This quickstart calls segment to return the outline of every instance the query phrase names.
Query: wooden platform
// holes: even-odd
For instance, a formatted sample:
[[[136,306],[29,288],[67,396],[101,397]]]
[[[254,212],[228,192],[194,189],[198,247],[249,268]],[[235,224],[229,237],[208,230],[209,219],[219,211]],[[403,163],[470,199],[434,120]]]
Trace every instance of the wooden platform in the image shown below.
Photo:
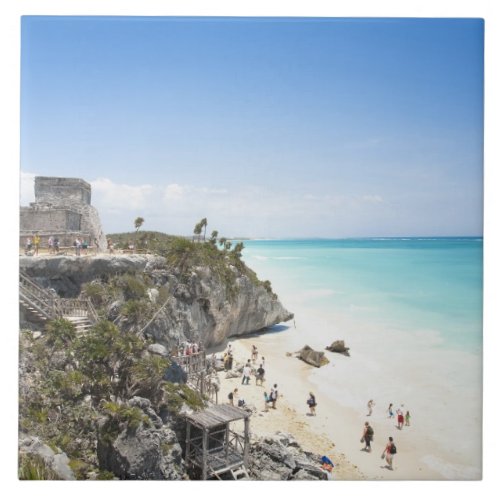
[[[234,421],[247,418],[249,413],[240,408],[227,404],[221,404],[212,407],[204,411],[195,413],[186,417],[189,420],[198,427],[209,430]]]

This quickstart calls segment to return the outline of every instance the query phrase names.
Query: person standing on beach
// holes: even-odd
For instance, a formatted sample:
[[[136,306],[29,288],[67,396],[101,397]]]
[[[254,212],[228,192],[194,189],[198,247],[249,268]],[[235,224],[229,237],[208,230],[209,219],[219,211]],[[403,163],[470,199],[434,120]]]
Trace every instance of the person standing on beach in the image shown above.
[[[368,412],[367,416],[371,416],[372,415],[373,407],[375,404],[373,400],[374,399],[370,399],[367,404]]]
[[[265,370],[263,369],[262,365],[260,365],[256,372],[256,385],[258,385],[262,386],[264,379]],[[260,385],[259,383],[260,381]]]
[[[252,350],[251,357],[252,363],[256,363],[257,361],[258,354],[258,350],[256,346],[254,345],[252,345]]]
[[[393,418],[394,416],[393,409],[393,405],[391,402],[387,410],[388,414],[388,418]]]
[[[271,389],[269,398],[272,404],[272,408],[275,409],[276,409],[276,403],[278,396],[278,391],[277,384],[274,384],[272,388]]]
[[[387,464],[388,464],[387,467],[389,470],[393,470],[393,462],[394,456],[397,452],[397,450],[394,441],[392,437],[389,437],[389,439],[381,456],[381,458],[386,460]]]
[[[405,415],[405,426],[410,426],[410,413],[408,410]]]
[[[229,404],[233,405],[234,407],[234,401],[238,396],[238,389],[236,388],[235,387],[234,391],[230,392],[228,395]]]
[[[263,355],[261,359],[261,364],[264,369],[265,367],[265,359]]]
[[[310,415],[312,416],[316,416],[316,412],[315,408],[317,404],[316,399],[313,393],[311,391],[309,394],[309,398],[307,401],[308,407],[309,405]]]
[[[251,368],[249,364],[248,363],[244,366],[243,371],[242,385],[248,385],[250,380],[251,372]]]
[[[263,393],[264,397],[264,412],[268,412],[269,409],[268,404],[270,400],[270,399],[267,392],[265,392]]]
[[[397,414],[397,426],[399,430],[402,430],[404,422],[404,416],[402,411],[398,407]]]
[[[368,421],[366,421],[363,429],[363,433],[360,441],[365,442],[365,446],[363,449],[364,451],[371,452],[371,441],[373,440],[374,432],[372,427],[370,426]]]

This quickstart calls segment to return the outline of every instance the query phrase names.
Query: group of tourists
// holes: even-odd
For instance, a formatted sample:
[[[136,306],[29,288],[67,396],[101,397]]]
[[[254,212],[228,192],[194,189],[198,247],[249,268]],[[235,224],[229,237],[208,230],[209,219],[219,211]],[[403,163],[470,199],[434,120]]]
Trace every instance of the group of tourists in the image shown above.
[[[410,426],[410,422],[411,418],[410,412],[407,410],[405,414],[402,409],[403,405],[394,412],[393,403],[390,403],[386,411],[388,418],[393,418],[397,415],[397,428],[402,431],[403,426]],[[374,399],[370,399],[367,404],[368,411],[367,416],[372,416],[373,408],[375,405]]]
[[[32,237],[27,237],[25,243],[25,254],[28,255],[38,256],[41,245],[41,236],[36,232]],[[82,253],[87,256],[88,249],[92,248],[89,240],[77,236],[73,242],[73,246],[75,250],[75,255],[79,257]],[[60,241],[58,237],[51,235],[47,240],[48,255],[57,255],[60,251]],[[97,238],[94,238],[94,247],[97,254],[99,247]]]
[[[34,233],[33,238],[27,237],[25,244],[25,254],[28,255],[38,255],[40,246],[41,239],[38,233]]]
[[[402,430],[404,426],[410,426],[411,415],[409,411],[404,412],[402,408],[404,405],[400,405],[395,412],[393,403],[390,403],[386,411],[388,419],[396,417],[397,421],[396,427],[400,430]],[[381,456],[386,461],[388,470],[393,470],[393,463],[397,450],[393,437],[389,437]],[[367,420],[364,426],[362,435],[360,441],[365,443],[363,451],[371,452],[371,443],[373,440],[374,432],[372,427]],[[368,416],[372,415],[375,404],[374,400],[370,399],[367,404]]]
[[[397,428],[402,431],[403,426],[410,426],[410,422],[411,416],[408,410],[404,414],[403,409],[399,408],[396,410],[397,422]],[[395,414],[394,415],[393,405],[391,402],[387,410],[388,418],[394,418]]]
[[[198,354],[200,352],[200,348],[197,342],[186,342],[188,341],[181,343],[178,348],[177,355],[177,356],[181,357],[186,356],[190,356],[194,354]]]
[[[381,458],[386,460],[387,466],[386,466],[389,470],[393,470],[393,463],[397,450],[393,437],[389,437],[387,442],[384,448],[382,453]],[[371,444],[374,438],[374,431],[371,425],[366,420],[363,430],[360,442],[364,442],[365,446],[362,450],[371,453]]]

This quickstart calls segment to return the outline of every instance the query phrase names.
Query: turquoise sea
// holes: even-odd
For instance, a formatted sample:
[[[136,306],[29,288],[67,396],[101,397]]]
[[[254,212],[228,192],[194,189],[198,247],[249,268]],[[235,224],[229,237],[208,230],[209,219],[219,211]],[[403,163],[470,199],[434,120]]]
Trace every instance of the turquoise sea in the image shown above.
[[[427,479],[435,476],[447,479],[477,479],[481,477],[482,435],[482,315],[483,293],[483,239],[464,238],[381,238],[322,240],[252,240],[244,242],[243,257],[248,266],[256,271],[260,279],[268,279],[284,306],[295,314],[295,321],[277,326],[263,336],[259,352],[273,351],[278,356],[299,350],[306,344],[317,350],[323,350],[335,340],[344,340],[350,351],[350,357],[324,352],[329,361],[326,366],[308,371],[307,383],[322,402],[324,411],[342,414],[343,433],[334,435],[340,449],[350,449],[352,437],[366,417],[366,402],[373,398],[377,407],[370,420],[380,435],[397,433],[401,466],[411,455],[424,469],[408,469],[406,479]],[[411,431],[397,431],[384,414],[389,402],[411,410],[413,421]],[[288,387],[289,398],[293,398],[293,389]],[[283,371],[281,383],[289,376]]]
[[[263,279],[269,279],[277,293],[294,291],[301,299],[301,305],[321,313],[347,312],[366,321],[413,332],[430,331],[439,334],[443,346],[479,350],[482,344],[483,238],[458,237],[454,238],[377,238],[355,239],[255,240],[244,241],[243,259]]]

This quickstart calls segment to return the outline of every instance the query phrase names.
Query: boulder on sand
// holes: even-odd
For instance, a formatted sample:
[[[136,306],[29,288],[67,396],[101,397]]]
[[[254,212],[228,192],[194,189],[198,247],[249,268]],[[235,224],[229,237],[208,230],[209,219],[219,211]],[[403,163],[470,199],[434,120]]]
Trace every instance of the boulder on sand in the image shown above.
[[[310,346],[306,345],[298,352],[297,357],[307,363],[312,365],[316,367],[320,367],[330,362],[324,355],[324,351],[317,351],[313,350]]]
[[[335,352],[343,354],[350,357],[349,348],[344,346],[346,345],[345,344],[343,340],[336,340],[329,346],[325,348],[327,350],[331,352]]]

